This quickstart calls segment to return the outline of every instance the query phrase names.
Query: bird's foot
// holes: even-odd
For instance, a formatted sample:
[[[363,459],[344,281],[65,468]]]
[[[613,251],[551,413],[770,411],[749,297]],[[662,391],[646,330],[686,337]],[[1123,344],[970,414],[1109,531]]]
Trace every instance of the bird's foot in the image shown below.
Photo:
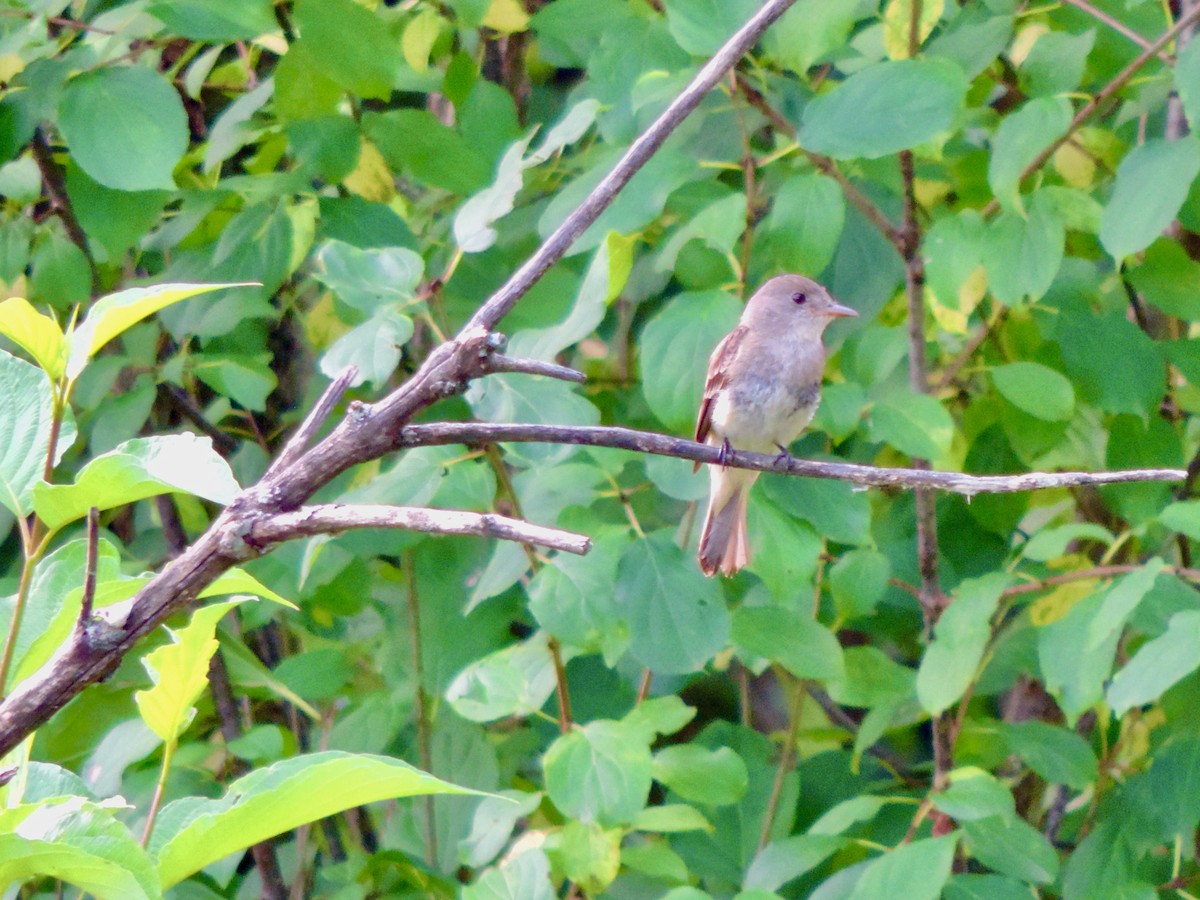
[[[718,461],[719,465],[723,468],[727,468],[729,455],[732,453],[732,448],[727,438],[723,439],[719,450]]]
[[[779,454],[775,457],[774,464],[775,468],[788,468],[790,464],[794,459],[787,447],[777,442],[774,445],[780,450]]]

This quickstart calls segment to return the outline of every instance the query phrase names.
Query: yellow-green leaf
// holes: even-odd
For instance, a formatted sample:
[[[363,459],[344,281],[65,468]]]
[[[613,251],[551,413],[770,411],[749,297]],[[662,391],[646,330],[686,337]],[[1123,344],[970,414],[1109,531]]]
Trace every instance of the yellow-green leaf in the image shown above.
[[[68,336],[69,350],[65,373],[71,380],[75,379],[92,356],[109,341],[149,315],[180,301],[197,295],[231,287],[251,286],[255,283],[219,284],[168,284],[129,289],[103,296],[91,306],[85,320]]]
[[[511,33],[525,31],[529,21],[529,16],[517,0],[493,0],[482,22],[483,26],[505,33]]]
[[[208,684],[209,663],[219,644],[215,636],[218,621],[231,609],[247,599],[240,598],[202,608],[194,614],[191,622],[178,632],[170,632],[172,642],[159,647],[145,657],[143,663],[154,683],[151,689],[136,692],[135,700],[143,719],[159,738],[168,743],[176,741],[190,723],[195,713],[194,703]]]
[[[884,46],[889,59],[905,59],[911,56],[909,43],[912,26],[913,7],[916,0],[889,0],[884,16]],[[922,0],[919,11],[918,46],[929,36],[941,16],[944,6],[944,0]]]
[[[67,348],[62,329],[54,319],[37,311],[28,301],[20,297],[12,297],[0,302],[0,333],[9,338],[26,351],[47,374],[52,383],[58,381],[65,371]]]

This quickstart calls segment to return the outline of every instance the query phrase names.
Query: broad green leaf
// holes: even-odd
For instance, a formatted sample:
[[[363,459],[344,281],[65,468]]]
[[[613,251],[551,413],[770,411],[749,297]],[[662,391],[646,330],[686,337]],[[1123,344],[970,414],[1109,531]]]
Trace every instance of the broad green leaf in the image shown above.
[[[973,857],[993,871],[1026,881],[1041,884],[1052,882],[1057,877],[1059,866],[1058,853],[1042,833],[1018,817],[1009,815],[970,820],[963,823],[966,846]]]
[[[53,401],[50,386],[43,372],[31,364],[0,350],[0,503],[17,517],[29,514],[32,492],[45,467],[51,433]]]
[[[267,397],[278,387],[278,379],[270,368],[271,356],[268,352],[251,356],[199,353],[192,357],[193,366],[192,371],[197,378],[218,393],[229,398],[243,408],[265,413]]]
[[[588,652],[604,652],[607,659],[615,659],[617,654],[629,641],[625,626],[615,607],[614,594],[618,560],[628,540],[623,536],[618,537],[597,537],[588,555],[558,554],[536,573],[528,586],[529,610],[540,625],[562,642]]]
[[[474,867],[481,867],[491,862],[507,844],[519,820],[533,813],[541,803],[544,794],[537,792],[525,792],[514,790],[499,791],[495,797],[485,797],[476,807],[472,817],[470,833],[460,842],[460,853],[463,864]]]
[[[937,220],[925,236],[923,247],[926,266],[927,282],[936,299],[935,312],[944,309],[957,313],[953,322],[944,321],[939,315],[939,322],[954,331],[966,334],[968,317],[980,298],[983,289],[978,285],[977,273],[983,264],[986,240],[986,225],[976,210],[965,210],[957,214]]]
[[[386,306],[378,311],[365,321],[341,335],[322,355],[319,364],[321,372],[331,379],[335,378],[350,365],[356,366],[357,371],[351,383],[355,386],[368,382],[378,386],[383,385],[395,372],[399,364],[403,347],[412,337],[415,328],[412,318]]]
[[[1056,204],[1043,192],[1037,192],[1032,197],[1027,213],[1023,216],[1015,212],[1002,212],[989,226],[983,257],[989,288],[996,299],[1006,305],[1014,305],[1026,298],[1036,301],[1048,291],[1061,267],[1064,253],[1065,228]],[[1014,260],[1021,260],[1021,265],[1014,265]]]
[[[1200,43],[1194,46],[1190,42],[1180,51],[1172,71],[1176,88],[1189,124],[1193,130],[1200,128]]]
[[[1158,517],[1159,521],[1167,527],[1195,540],[1200,540],[1200,500],[1185,500],[1172,503],[1163,510]]]
[[[379,149],[390,166],[406,172],[423,183],[459,194],[470,194],[486,185],[491,174],[490,162],[460,133],[442,124],[435,116],[425,110],[399,109],[384,113],[368,112],[363,117],[363,132]]]
[[[674,542],[670,531],[660,531],[630,545],[622,555],[619,565],[615,594],[619,610],[629,624],[631,655],[657,674],[683,674],[699,670],[728,643],[731,619],[714,581],[703,576],[692,558],[685,555]]]
[[[955,591],[953,601],[942,614],[935,628],[934,639],[926,651],[917,674],[916,689],[921,706],[932,715],[939,714],[960,698],[977,675],[991,632],[991,619],[1008,579],[1005,573],[995,573],[961,583]]]
[[[1160,405],[1165,387],[1165,375],[1159,348],[1147,335],[1121,313],[1100,316],[1075,311],[1062,317],[1055,335],[1063,354],[1065,366],[1080,399],[1106,412],[1115,413],[1131,413],[1145,419]]]
[[[1087,643],[1080,649],[1086,652],[1093,650],[1108,642],[1114,634],[1118,634],[1130,616],[1156,581],[1164,566],[1164,562],[1156,556],[1139,569],[1117,580],[1104,595],[1100,606],[1089,624]]]
[[[1007,400],[1020,409],[1036,418],[1048,421],[1068,421],[1074,413],[1074,391],[1070,381],[1058,371],[1037,363],[1021,361],[994,367],[990,372],[997,391]]]
[[[654,755],[653,777],[687,801],[712,806],[720,806],[736,803],[745,795],[748,785],[748,774],[745,762],[734,751],[727,747],[711,750],[692,744],[669,746]]]
[[[323,75],[344,89],[364,98],[387,99],[395,85],[402,60],[399,42],[390,35],[383,21],[378,15],[352,0],[302,0],[295,5],[294,17],[306,50],[318,64]]]
[[[1071,121],[1072,111],[1070,103],[1064,98],[1043,98],[1029,101],[1016,112],[1003,119],[992,140],[992,151],[989,157],[988,179],[995,197],[1008,209],[1023,210],[1019,192],[1021,174],[1042,150],[1065,132]]]
[[[594,823],[571,821],[566,824],[560,833],[556,859],[566,878],[590,894],[597,894],[604,891],[617,876],[620,869],[620,848],[624,829],[606,829]]]
[[[781,271],[806,273],[814,275],[823,271],[832,259],[845,225],[845,200],[840,187],[830,178],[822,174],[813,173],[788,178],[773,195],[771,210],[765,221],[754,233],[763,235],[768,253]]]
[[[645,700],[638,704],[621,720],[622,724],[636,730],[646,743],[653,743],[658,736],[667,737],[675,734],[695,718],[697,710],[687,705],[677,695],[666,695]]]
[[[670,431],[691,435],[698,412],[710,355],[718,343],[736,324],[740,311],[738,305],[725,292],[682,293],[667,303],[644,327],[640,343],[643,358],[654,362],[643,371],[642,392],[652,412]],[[671,377],[660,377],[669,372]]]
[[[224,796],[218,799],[190,797],[167,804],[160,814],[150,849],[156,859],[159,876],[164,887],[170,887],[215,861],[296,827],[366,803],[429,794],[479,794],[433,777],[397,759],[371,755],[327,751],[297,756],[253,772],[231,783]]]
[[[372,249],[362,249],[337,240],[330,240],[323,243],[314,256],[315,277],[338,295],[339,299],[362,312],[371,313],[384,306],[394,305],[399,309],[413,302],[416,290],[424,272],[424,262],[418,254],[404,247],[391,247]]]
[[[858,16],[858,9],[854,4],[830,3],[825,0],[797,0],[763,36],[762,45],[771,59],[803,77],[811,66],[842,46],[846,40]]]
[[[1145,299],[1166,314],[1190,321],[1200,321],[1200,264],[1191,259],[1180,245],[1174,239],[1159,238],[1146,249],[1142,263],[1129,272],[1129,279],[1137,290],[1144,295]]]
[[[863,548],[852,550],[842,555],[828,572],[828,586],[840,617],[844,620],[851,620],[872,614],[887,589],[891,566],[886,556],[876,550]]]
[[[146,11],[159,19],[174,34],[197,41],[230,42],[240,40],[248,40],[279,30],[279,24],[274,17],[270,0],[155,0]]]
[[[518,854],[507,856],[498,867],[486,869],[475,883],[462,887],[461,900],[555,900],[557,895],[555,884],[551,881],[549,861],[544,850],[533,846]]]
[[[1174,614],[1163,634],[1141,646],[1131,660],[1115,675],[1106,692],[1106,699],[1115,716],[1123,716],[1129,709],[1153,701],[1173,685],[1200,667],[1200,611],[1190,610]]]
[[[756,12],[759,4],[754,0],[665,0],[668,28],[679,46],[695,56],[710,56],[747,20]]]
[[[889,851],[872,860],[850,894],[851,900],[874,900],[881,897],[902,897],[908,900],[936,900],[950,875],[958,838],[956,833],[937,838],[918,840]]]
[[[1022,549],[1022,555],[1028,559],[1040,562],[1046,562],[1061,556],[1065,553],[1070,543],[1082,538],[1097,541],[1107,545],[1113,543],[1114,537],[1105,527],[1091,523],[1071,523],[1071,524],[1043,529],[1032,536]]]
[[[513,335],[506,350],[510,355],[551,361],[560,353],[591,335],[603,320],[607,309],[607,298],[611,292],[610,241],[604,241],[597,250],[583,277],[573,303],[562,321],[548,327],[522,330]]]
[[[666,833],[673,833],[691,831],[712,831],[712,826],[703,813],[691,806],[680,804],[666,804],[647,807],[639,812],[632,823],[632,829],[640,831]]]
[[[1120,628],[1111,630],[1100,646],[1092,646],[1090,640],[1091,625],[1104,601],[1104,594],[1092,594],[1075,603],[1065,616],[1039,629],[1037,637],[1039,667],[1049,693],[1055,697],[1070,723],[1076,722],[1082,713],[1103,699],[1103,683],[1109,678],[1120,635]]]
[[[1019,82],[1022,89],[1031,96],[1045,96],[1066,94],[1077,88],[1084,73],[1088,57],[1095,43],[1096,29],[1089,29],[1080,34],[1071,34],[1064,31],[1051,30],[1041,34],[1021,64],[1019,70]]]
[[[889,0],[884,11],[884,47],[890,59],[908,59],[913,55],[910,51],[910,41],[914,11],[918,12],[917,44],[918,50],[925,40],[932,32],[942,14],[944,7],[944,0],[923,0],[918,11],[913,9],[917,0]]]
[[[475,661],[456,677],[446,690],[446,698],[458,714],[471,721],[486,722],[513,716],[529,715],[542,708],[555,689],[555,670],[545,635],[538,633],[521,643],[511,645]]]
[[[117,821],[109,809],[77,795],[48,799],[6,810],[0,821],[0,888],[8,889],[31,878],[46,877],[60,879],[101,900],[158,900],[162,895],[151,861],[124,824]]]
[[[1015,818],[1015,804],[1010,788],[988,772],[975,767],[964,767],[952,771],[949,776],[949,785],[943,791],[932,794],[932,799],[934,807],[959,822],[973,821],[993,817],[999,817],[1005,820]]]
[[[1023,882],[1003,876],[991,874],[966,874],[952,876],[947,883],[942,896],[946,900],[1028,900],[1031,895],[1029,885]]]
[[[192,494],[222,505],[230,503],[240,490],[227,462],[213,450],[211,439],[186,433],[129,440],[109,453],[96,457],[83,468],[72,485],[37,484],[33,491],[35,510],[49,528],[58,528],[85,515],[90,507],[108,509],[160,494],[178,491]]]
[[[967,84],[961,69],[954,63],[940,59],[914,59],[876,63],[856,73],[828,93],[818,96],[805,109],[799,142],[807,149],[841,159],[858,158],[874,159],[932,141],[950,131],[963,105]]]
[[[1189,135],[1174,141],[1151,139],[1133,149],[1122,161],[1117,171],[1114,189],[1101,220],[1100,240],[1105,249],[1118,260],[1148,247],[1175,218],[1187,195],[1189,186],[1200,171],[1200,145]]]
[[[876,403],[870,415],[870,432],[872,440],[886,443],[915,458],[933,459],[948,453],[954,430],[953,420],[943,406],[933,397],[923,394],[904,394],[883,399]]]
[[[599,410],[573,385],[556,379],[518,374],[502,374],[475,381],[465,394],[475,416],[482,421],[506,422],[553,423],[559,425],[597,425],[600,418]],[[577,452],[573,447],[516,443],[505,446],[505,452],[513,461],[536,466],[547,466],[565,460]]]
[[[547,792],[557,808],[570,818],[612,826],[631,823],[645,806],[652,779],[652,758],[648,747],[636,730],[617,722],[598,719],[556,739],[545,754],[544,765]]]
[[[832,835],[802,834],[769,843],[757,853],[747,871],[743,885],[745,889],[757,889],[775,891],[795,878],[815,868],[847,844],[845,839]]]
[[[248,286],[252,283],[234,284],[164,284],[123,290],[101,298],[91,305],[84,320],[68,335],[69,353],[66,368],[67,377],[71,380],[76,379],[87,363],[105,344],[148,316],[182,300],[201,294],[232,287]]]
[[[38,311],[22,297],[12,297],[0,302],[0,334],[10,339],[27,352],[46,374],[52,383],[57,383],[65,371],[67,347],[62,330],[55,319]]]
[[[168,80],[147,66],[130,65],[99,68],[74,77],[63,90],[58,106],[58,122],[74,160],[98,183],[117,190],[134,191],[175,188],[172,172],[188,147],[189,137],[187,119],[180,97]]]
[[[780,664],[798,679],[839,680],[844,674],[841,648],[834,634],[819,623],[792,610],[775,606],[747,607],[743,606],[734,613],[732,628],[732,640],[743,652]]]
[[[710,249],[724,255],[730,253],[745,228],[744,220],[746,205],[745,196],[739,192],[730,194],[698,211],[677,229],[665,243],[656,264],[658,270],[675,271],[681,251],[693,240],[698,240]]]
[[[208,685],[209,664],[219,645],[215,635],[218,621],[230,610],[243,602],[240,598],[197,609],[188,625],[178,631],[167,630],[172,640],[150,652],[141,660],[153,683],[153,688],[135,692],[135,701],[146,724],[168,745],[177,742],[193,719],[196,710],[193,705]]]
[[[91,240],[99,242],[112,258],[118,258],[132,247],[160,222],[164,208],[172,197],[172,192],[163,190],[133,191],[116,190],[99,184],[78,166],[70,166],[66,173],[66,185],[70,201],[81,226]]]

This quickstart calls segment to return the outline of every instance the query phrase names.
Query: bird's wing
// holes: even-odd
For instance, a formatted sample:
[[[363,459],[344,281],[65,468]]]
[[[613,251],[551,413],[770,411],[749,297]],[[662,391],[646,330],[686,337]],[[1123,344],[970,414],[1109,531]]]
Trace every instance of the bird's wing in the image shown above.
[[[739,325],[722,340],[714,350],[710,358],[704,391],[696,426],[695,441],[704,442],[710,432],[712,421],[712,408],[718,395],[728,384],[731,367],[748,332],[747,326]]]

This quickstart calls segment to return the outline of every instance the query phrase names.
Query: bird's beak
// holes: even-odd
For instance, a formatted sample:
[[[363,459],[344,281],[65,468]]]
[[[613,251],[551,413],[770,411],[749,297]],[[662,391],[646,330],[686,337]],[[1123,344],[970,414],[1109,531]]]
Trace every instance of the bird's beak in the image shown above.
[[[830,317],[838,318],[847,317],[858,317],[857,311],[847,306],[838,303],[834,301],[831,306],[825,310],[825,314]]]

